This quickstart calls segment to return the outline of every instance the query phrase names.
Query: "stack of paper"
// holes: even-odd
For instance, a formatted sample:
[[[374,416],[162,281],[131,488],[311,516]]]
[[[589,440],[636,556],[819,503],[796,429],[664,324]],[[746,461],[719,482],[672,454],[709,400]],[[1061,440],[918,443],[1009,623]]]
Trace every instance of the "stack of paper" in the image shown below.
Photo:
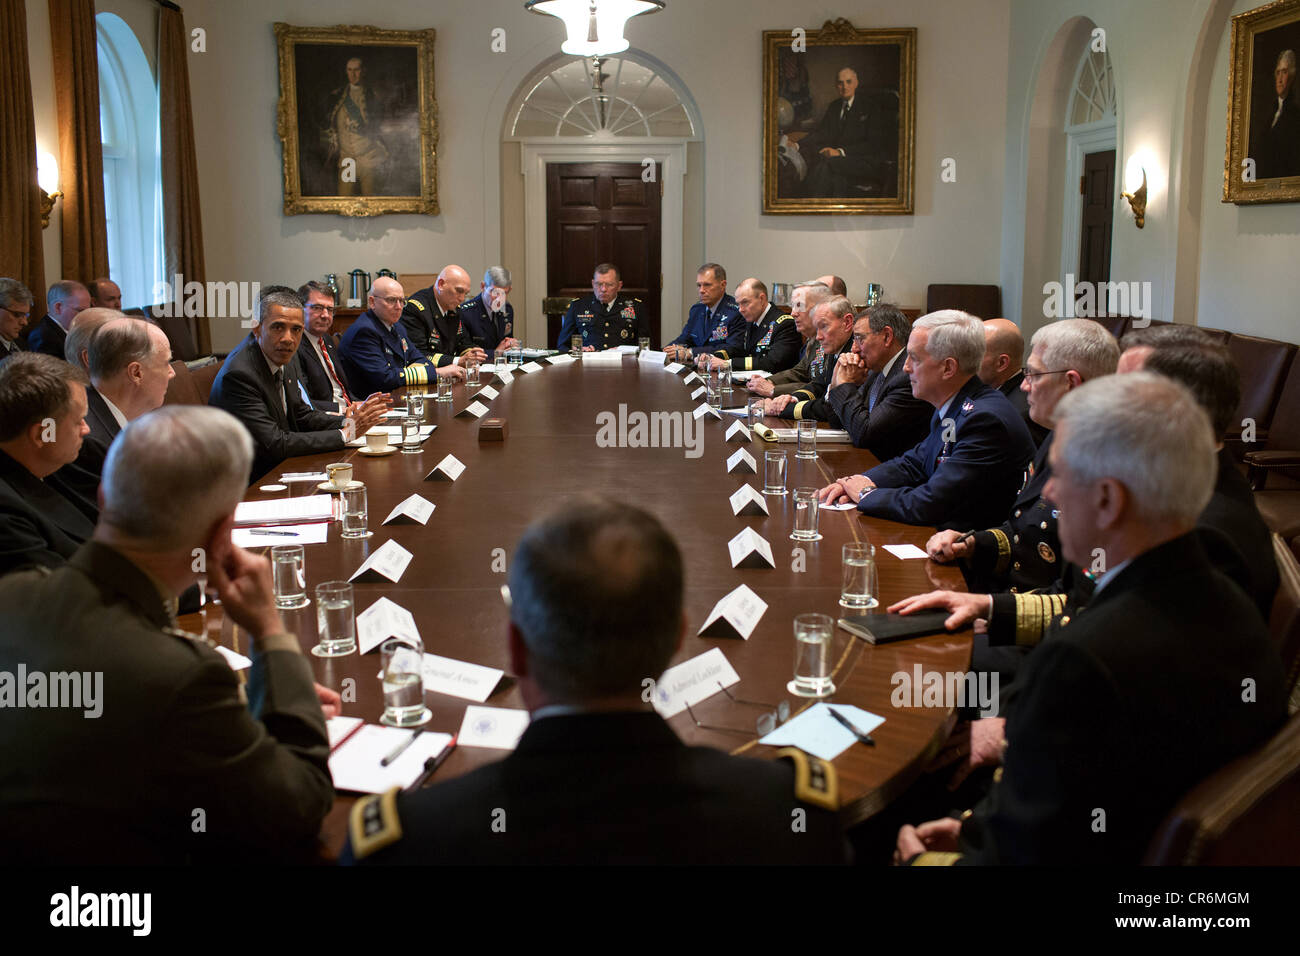
[[[400,443],[402,432],[401,425],[374,426],[369,431],[385,433],[389,436],[389,443],[395,445]],[[422,425],[419,430],[419,438],[421,442],[427,439],[437,427],[436,425]],[[348,445],[354,447],[363,447],[367,444],[365,435],[348,442]]]
[[[240,502],[235,509],[235,524],[243,526],[330,521],[334,519],[334,498],[328,494]]]

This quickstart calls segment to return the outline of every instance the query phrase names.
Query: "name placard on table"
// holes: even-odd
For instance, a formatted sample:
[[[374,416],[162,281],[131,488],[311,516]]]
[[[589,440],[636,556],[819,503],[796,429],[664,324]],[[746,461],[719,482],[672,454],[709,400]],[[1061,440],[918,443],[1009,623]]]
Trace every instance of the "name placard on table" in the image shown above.
[[[391,540],[386,542],[370,555],[348,580],[353,581],[376,581],[384,577],[394,583],[399,582],[402,575],[412,559],[413,553]]]
[[[738,421],[734,421],[728,429],[725,435],[725,440],[729,442],[740,443],[752,443],[752,436],[749,428],[744,422]]]
[[[364,654],[376,648],[386,640],[393,637],[420,640],[418,628],[412,614],[407,610],[386,597],[381,597],[364,611],[356,615],[355,621],[359,653]]]
[[[697,634],[718,637],[737,637],[748,640],[768,606],[748,585],[741,584],[717,602]]]
[[[694,400],[705,394],[707,390],[706,386],[701,385],[690,393],[690,398]]]
[[[766,498],[751,485],[745,484],[735,491],[729,499],[734,515],[769,515]]]
[[[756,474],[757,470],[756,460],[745,448],[739,448],[728,458],[726,464],[728,473],[747,474]]]
[[[775,564],[770,543],[751,528],[745,528],[728,542],[729,554],[733,568],[774,568]]]
[[[488,400],[492,400],[498,397],[500,394],[498,390],[489,385],[483,385],[478,392],[478,398],[485,398]]]
[[[686,384],[690,384],[693,382],[697,382],[702,381],[700,377],[696,372],[692,371],[687,375],[683,377],[682,381]]]
[[[638,362],[650,363],[657,364],[661,366],[665,363],[667,357],[667,353],[663,351],[645,350],[638,355]]]
[[[425,652],[422,667],[424,690],[479,702],[487,700],[503,675],[503,670],[451,659]]]
[[[707,404],[702,404],[695,408],[692,414],[693,418],[698,420],[707,415],[717,419],[721,419],[721,413]]]
[[[431,502],[417,494],[413,494],[399,503],[382,523],[386,525],[390,524],[417,523],[424,525],[432,515],[436,506]]]
[[[425,481],[455,481],[463,472],[466,466],[449,453],[425,477]]]
[[[518,367],[518,371],[525,374],[537,372],[543,369],[542,365],[535,361],[531,361],[519,366]]]
[[[457,413],[455,417],[471,417],[476,419],[481,417],[489,412],[489,408],[485,405],[478,401],[475,401]]]
[[[721,691],[722,687],[730,686],[739,682],[739,676],[719,648],[713,649],[670,668],[663,673],[655,684],[653,703],[655,709],[663,718],[670,718],[686,709],[688,703],[693,705]]]
[[[682,371],[686,366],[677,362],[672,362],[665,366],[670,373],[676,374]]]

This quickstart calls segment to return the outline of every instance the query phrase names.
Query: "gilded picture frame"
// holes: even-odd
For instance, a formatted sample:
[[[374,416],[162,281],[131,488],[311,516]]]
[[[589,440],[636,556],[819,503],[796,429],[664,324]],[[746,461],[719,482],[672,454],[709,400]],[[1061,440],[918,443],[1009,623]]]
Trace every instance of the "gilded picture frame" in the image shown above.
[[[323,213],[360,217],[397,213],[437,214],[439,210],[437,183],[437,145],[439,133],[434,82],[434,49],[436,30],[390,30],[367,26],[300,27],[278,22],[273,25],[277,43],[280,90],[277,131],[282,144],[284,213],[288,215]]]
[[[784,30],[763,32],[763,214],[913,214],[914,200],[916,28],[857,29],[845,18],[825,22],[821,30]]]
[[[1300,0],[1280,0],[1231,18],[1230,68],[1223,194],[1224,203],[1247,204],[1300,201],[1300,78],[1294,65],[1300,54]]]

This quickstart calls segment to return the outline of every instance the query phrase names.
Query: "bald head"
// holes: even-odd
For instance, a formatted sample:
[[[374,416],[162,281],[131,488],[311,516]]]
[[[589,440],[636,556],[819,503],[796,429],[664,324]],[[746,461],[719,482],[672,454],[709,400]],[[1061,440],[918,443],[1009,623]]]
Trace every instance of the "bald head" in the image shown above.
[[[440,307],[444,312],[449,311],[459,306],[468,296],[471,290],[471,280],[468,272],[458,265],[447,265],[439,274],[435,284],[435,297]]]
[[[997,389],[1019,372],[1023,365],[1024,351],[1024,341],[1020,329],[1012,321],[1002,318],[984,320],[985,351],[977,376],[987,385]]]
[[[847,297],[847,287],[844,279],[838,276],[829,274],[824,276],[819,277],[816,281],[827,286],[830,290],[831,294],[837,296],[843,296]]]
[[[404,289],[398,281],[390,277],[379,277],[372,283],[368,298],[368,306],[375,316],[391,328],[399,321],[404,307]]]

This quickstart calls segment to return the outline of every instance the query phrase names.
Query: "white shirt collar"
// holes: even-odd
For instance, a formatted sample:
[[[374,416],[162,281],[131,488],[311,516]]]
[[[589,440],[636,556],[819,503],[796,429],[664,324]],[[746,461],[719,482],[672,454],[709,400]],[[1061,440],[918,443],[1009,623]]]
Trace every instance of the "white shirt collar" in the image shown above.
[[[1127,559],[1104,572],[1096,581],[1092,599],[1102,590],[1104,586],[1112,581],[1118,573],[1131,563],[1131,559]]]
[[[885,365],[881,372],[881,377],[887,377],[896,363],[905,353],[906,349],[900,349]]]
[[[124,414],[103,392],[99,392],[100,397],[108,408],[110,412],[116,420],[121,428],[125,428],[129,422]]]

